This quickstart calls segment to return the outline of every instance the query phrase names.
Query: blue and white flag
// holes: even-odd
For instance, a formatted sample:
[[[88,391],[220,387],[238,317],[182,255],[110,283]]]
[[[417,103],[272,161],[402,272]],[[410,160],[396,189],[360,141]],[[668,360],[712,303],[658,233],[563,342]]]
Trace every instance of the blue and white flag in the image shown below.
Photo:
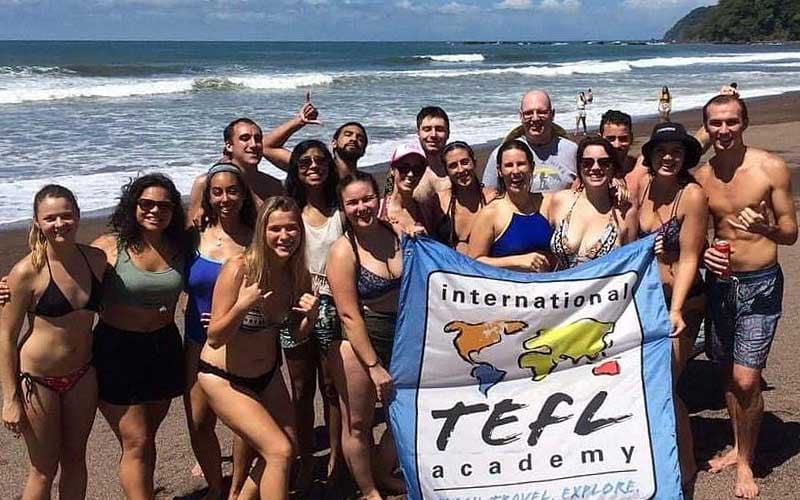
[[[682,498],[677,455],[672,394],[670,327],[651,237],[622,247],[606,256],[567,271],[542,274],[512,272],[484,265],[426,238],[404,240],[404,269],[391,371],[397,394],[390,406],[390,419],[410,499],[462,499],[501,500]]]

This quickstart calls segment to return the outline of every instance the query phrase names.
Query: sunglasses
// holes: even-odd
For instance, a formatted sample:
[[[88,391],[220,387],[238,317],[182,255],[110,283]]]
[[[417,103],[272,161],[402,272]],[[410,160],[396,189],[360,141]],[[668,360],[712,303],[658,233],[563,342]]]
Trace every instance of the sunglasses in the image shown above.
[[[410,172],[415,172],[420,173],[424,172],[427,166],[425,164],[415,163],[398,163],[393,167],[396,168],[401,175],[405,175]]]
[[[150,199],[144,198],[139,198],[137,202],[137,206],[143,211],[148,212],[152,211],[156,207],[158,207],[160,211],[172,211],[175,205],[170,201],[158,201]]]
[[[595,163],[604,169],[609,168],[612,164],[612,160],[610,157],[596,158],[584,157],[580,159],[579,165],[583,169],[589,169],[593,167]]]
[[[303,157],[298,160],[298,167],[302,169],[306,169],[310,168],[312,164],[320,165],[327,164],[327,159],[322,156],[310,156],[306,157]]]

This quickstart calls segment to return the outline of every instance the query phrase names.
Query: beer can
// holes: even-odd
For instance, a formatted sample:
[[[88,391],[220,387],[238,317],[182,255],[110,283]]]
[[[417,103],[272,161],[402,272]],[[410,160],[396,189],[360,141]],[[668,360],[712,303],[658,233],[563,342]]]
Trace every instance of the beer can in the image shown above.
[[[731,247],[729,242],[725,240],[715,240],[713,245],[715,250],[725,255],[728,261],[725,269],[722,274],[722,277],[728,279],[731,275],[731,268],[730,257]]]

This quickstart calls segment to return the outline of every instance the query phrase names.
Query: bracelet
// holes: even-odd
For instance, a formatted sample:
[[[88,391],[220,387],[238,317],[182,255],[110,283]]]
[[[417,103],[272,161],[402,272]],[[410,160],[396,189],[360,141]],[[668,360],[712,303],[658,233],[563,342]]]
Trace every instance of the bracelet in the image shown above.
[[[366,367],[369,368],[373,368],[379,365],[380,363],[380,359],[376,359],[376,361],[375,362],[371,364],[367,364]]]

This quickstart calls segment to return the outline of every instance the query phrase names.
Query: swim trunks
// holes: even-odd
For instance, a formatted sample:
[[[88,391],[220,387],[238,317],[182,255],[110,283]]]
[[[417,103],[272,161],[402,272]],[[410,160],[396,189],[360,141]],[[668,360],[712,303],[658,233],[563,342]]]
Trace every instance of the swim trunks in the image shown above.
[[[733,273],[731,279],[725,280],[709,273],[708,291],[709,297],[709,314],[714,326],[710,339],[711,345],[709,350],[712,360],[717,363],[728,363],[732,361],[739,365],[756,369],[764,369],[782,310],[784,278],[780,266],[776,264],[762,270]]]

